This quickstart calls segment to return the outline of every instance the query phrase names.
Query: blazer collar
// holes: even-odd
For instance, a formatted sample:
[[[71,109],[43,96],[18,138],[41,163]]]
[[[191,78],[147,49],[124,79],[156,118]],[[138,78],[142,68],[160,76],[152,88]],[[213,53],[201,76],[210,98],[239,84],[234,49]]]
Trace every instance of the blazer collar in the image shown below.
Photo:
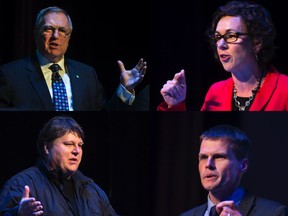
[[[277,84],[280,74],[274,67],[271,67],[270,71],[267,74],[264,81],[263,85],[259,90],[249,110],[250,111],[259,111],[264,110],[265,105],[267,104],[276,88]]]
[[[68,72],[69,76],[71,85],[71,89],[73,97],[73,107],[75,111],[80,109],[80,107],[83,102],[83,95],[84,95],[82,86],[85,85],[85,82],[84,82],[82,77],[80,73],[79,75],[79,71],[81,71],[81,67],[80,69],[74,62],[67,58],[65,58],[65,69],[67,74]]]

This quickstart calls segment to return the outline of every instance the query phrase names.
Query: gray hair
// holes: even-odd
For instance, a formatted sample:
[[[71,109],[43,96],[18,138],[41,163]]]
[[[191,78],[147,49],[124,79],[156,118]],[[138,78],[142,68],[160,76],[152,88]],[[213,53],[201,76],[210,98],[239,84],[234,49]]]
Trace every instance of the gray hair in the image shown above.
[[[68,13],[64,10],[56,6],[52,6],[50,7],[45,8],[41,10],[40,10],[37,16],[34,28],[37,29],[42,27],[44,23],[44,19],[47,14],[50,13],[63,13],[67,18],[69,23],[69,27],[72,32],[73,27],[72,22],[72,21]]]

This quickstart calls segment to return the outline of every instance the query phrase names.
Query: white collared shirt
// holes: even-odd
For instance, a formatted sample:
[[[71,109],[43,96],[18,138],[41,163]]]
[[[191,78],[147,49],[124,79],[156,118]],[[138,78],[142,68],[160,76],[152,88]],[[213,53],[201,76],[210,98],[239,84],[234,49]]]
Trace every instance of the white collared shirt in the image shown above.
[[[53,100],[52,80],[52,71],[48,68],[54,63],[52,63],[45,58],[37,51],[37,57],[40,64],[41,69],[43,74],[50,93],[51,99]],[[59,73],[65,85],[67,94],[69,107],[69,111],[73,111],[73,103],[71,86],[70,79],[68,74],[65,68],[64,61],[64,57],[57,63],[61,68],[61,71],[60,69]]]
[[[37,56],[38,60],[39,63],[47,85],[50,93],[51,99],[53,99],[52,80],[52,71],[48,68],[54,63],[52,63],[40,54],[39,51],[36,51]],[[58,62],[57,63],[62,68],[59,72],[60,75],[64,82],[66,89],[68,100],[69,107],[69,111],[73,111],[73,99],[71,85],[68,71],[66,71],[64,60],[64,55],[63,58]],[[122,85],[120,83],[117,89],[117,94],[120,99],[125,103],[131,106],[135,99],[135,93],[133,89],[133,93],[130,92]]]

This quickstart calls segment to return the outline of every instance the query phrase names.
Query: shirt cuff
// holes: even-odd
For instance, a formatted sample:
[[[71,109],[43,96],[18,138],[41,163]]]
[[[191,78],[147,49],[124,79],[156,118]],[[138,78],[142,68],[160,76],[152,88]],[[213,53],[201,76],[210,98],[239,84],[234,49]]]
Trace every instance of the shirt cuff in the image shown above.
[[[132,89],[132,93],[125,88],[122,84],[120,84],[117,89],[117,94],[118,96],[125,104],[132,105],[135,99],[135,93],[134,89]]]

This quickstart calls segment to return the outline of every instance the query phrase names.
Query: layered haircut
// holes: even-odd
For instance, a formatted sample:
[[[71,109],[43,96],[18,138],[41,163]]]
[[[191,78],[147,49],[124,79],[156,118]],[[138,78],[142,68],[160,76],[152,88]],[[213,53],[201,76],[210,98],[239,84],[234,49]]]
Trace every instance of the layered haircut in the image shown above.
[[[208,36],[215,33],[216,28],[219,21],[222,17],[226,16],[241,17],[241,19],[247,28],[247,32],[252,39],[254,44],[254,49],[256,45],[260,45],[260,50],[253,50],[256,58],[260,67],[263,68],[267,67],[267,64],[271,62],[276,48],[274,42],[276,34],[276,30],[269,11],[260,4],[246,1],[230,1],[225,5],[218,8],[213,15],[213,20],[211,25],[207,31]],[[214,42],[210,41],[216,59],[219,59],[217,52],[217,48]]]
[[[38,136],[37,145],[37,149],[39,154],[43,156],[45,151],[44,146],[47,145],[52,145],[53,141],[58,138],[63,136],[67,133],[73,133],[83,140],[84,140],[84,133],[80,125],[72,118],[68,116],[55,116],[46,123],[45,123],[40,132]]]

